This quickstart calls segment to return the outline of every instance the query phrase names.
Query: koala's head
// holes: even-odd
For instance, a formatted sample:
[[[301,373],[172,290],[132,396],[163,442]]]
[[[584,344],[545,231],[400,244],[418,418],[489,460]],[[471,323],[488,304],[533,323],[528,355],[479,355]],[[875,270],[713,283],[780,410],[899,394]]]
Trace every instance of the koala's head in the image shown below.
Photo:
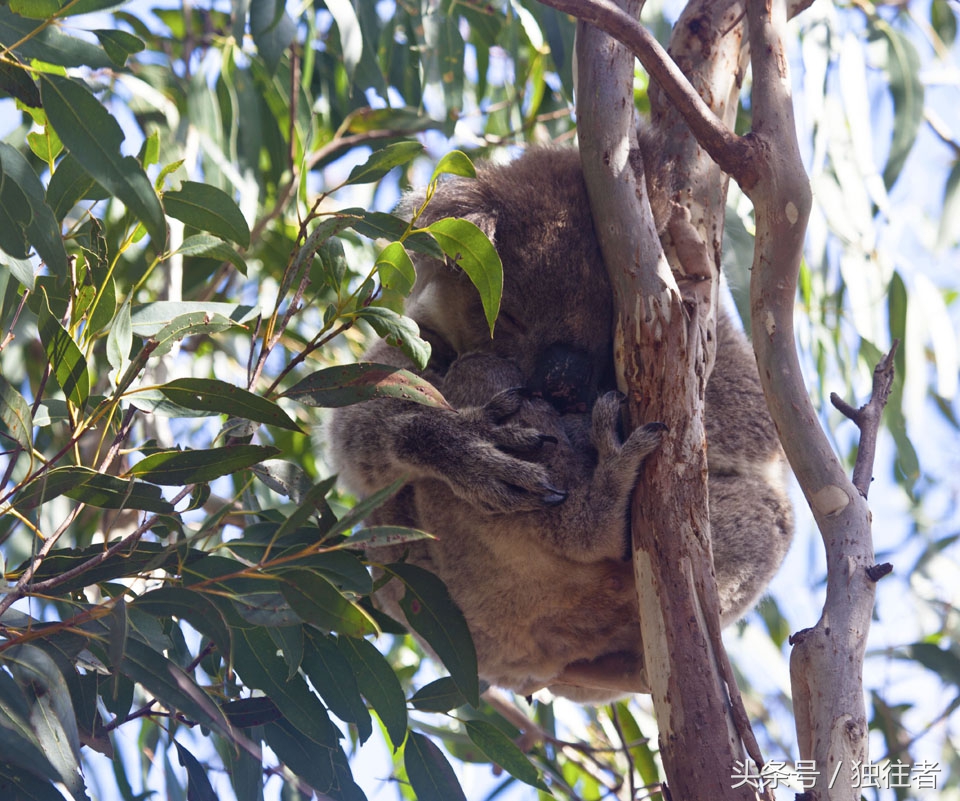
[[[567,412],[589,402],[611,362],[610,343],[612,312],[611,292],[596,239],[577,153],[574,149],[532,149],[506,169],[488,164],[479,168],[477,179],[453,179],[442,184],[421,219],[422,225],[444,217],[462,217],[476,224],[494,242],[503,263],[504,287],[500,314],[491,340],[476,290],[464,273],[452,265],[426,259],[418,262],[418,277],[407,311],[426,329],[454,348],[455,355],[481,350],[491,351],[517,363],[528,385]]]

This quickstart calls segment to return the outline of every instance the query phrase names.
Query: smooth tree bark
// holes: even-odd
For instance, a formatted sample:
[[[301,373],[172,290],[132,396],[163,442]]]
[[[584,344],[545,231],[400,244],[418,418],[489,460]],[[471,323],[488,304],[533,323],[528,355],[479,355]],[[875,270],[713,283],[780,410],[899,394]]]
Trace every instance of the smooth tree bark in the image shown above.
[[[669,57],[637,20],[643,0],[542,0],[579,18],[578,117],[581,149],[597,230],[617,298],[615,353],[622,388],[627,392],[633,424],[642,403],[646,417],[667,422],[672,432],[644,472],[647,494],[673,503],[634,504],[634,544],[646,668],[640,679],[625,669],[623,686],[649,684],[658,718],[661,752],[672,798],[709,799],[756,797],[757,789],[746,782],[734,788],[730,769],[746,748],[759,770],[763,766],[719,639],[716,593],[710,567],[702,411],[704,386],[711,362],[726,182],[720,170],[733,176],[755,204],[757,228],[751,288],[753,337],[764,392],[787,455],[823,535],[828,561],[827,601],[819,624],[795,636],[791,666],[800,753],[820,773],[805,799],[858,799],[860,793],[843,769],[867,762],[867,729],[861,671],[876,577],[865,489],[850,482],[822,432],[803,383],[795,347],[792,320],[798,273],[811,197],[797,144],[784,39],[786,19],[809,5],[810,0],[691,1],[674,29]],[[633,141],[632,55],[638,56],[652,78],[653,124],[665,135],[667,158],[677,165],[676,209],[660,249],[642,182],[635,182],[629,157]],[[889,379],[889,365],[877,375],[875,401],[858,411],[840,406],[862,429],[858,476],[869,475],[875,425]],[[753,130],[742,138],[731,132],[747,52],[751,53]]]

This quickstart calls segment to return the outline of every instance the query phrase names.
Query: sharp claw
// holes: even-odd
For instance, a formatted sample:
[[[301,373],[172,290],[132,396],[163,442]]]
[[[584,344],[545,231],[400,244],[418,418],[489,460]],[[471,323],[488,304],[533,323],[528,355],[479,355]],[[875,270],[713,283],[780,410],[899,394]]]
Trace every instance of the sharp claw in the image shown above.
[[[557,505],[566,500],[568,493],[565,491],[550,487],[548,493],[542,496],[542,501],[548,505]]]
[[[539,434],[538,436],[541,446],[548,443],[556,445],[558,444],[558,440],[555,436],[542,434]]]

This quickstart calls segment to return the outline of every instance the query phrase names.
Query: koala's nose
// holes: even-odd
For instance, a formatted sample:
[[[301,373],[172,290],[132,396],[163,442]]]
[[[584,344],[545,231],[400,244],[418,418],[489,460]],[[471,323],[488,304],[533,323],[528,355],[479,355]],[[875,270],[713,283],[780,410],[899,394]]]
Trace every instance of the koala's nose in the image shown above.
[[[532,393],[548,401],[561,413],[580,413],[588,411],[596,395],[596,384],[594,366],[590,357],[585,351],[565,343],[553,343],[540,354],[535,367],[530,386]]]

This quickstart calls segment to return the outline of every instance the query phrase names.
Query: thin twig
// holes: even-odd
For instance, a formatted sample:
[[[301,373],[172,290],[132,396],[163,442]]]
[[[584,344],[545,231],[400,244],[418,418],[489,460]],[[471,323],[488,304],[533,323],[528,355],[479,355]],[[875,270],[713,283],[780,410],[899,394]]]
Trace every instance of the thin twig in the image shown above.
[[[860,441],[852,481],[863,497],[867,497],[872,478],[872,474],[876,451],[876,443],[883,411],[889,398],[894,378],[894,358],[899,342],[895,340],[889,352],[879,361],[874,370],[871,399],[857,410],[835,393],[831,393],[830,400],[839,411],[855,423],[860,430]]]

